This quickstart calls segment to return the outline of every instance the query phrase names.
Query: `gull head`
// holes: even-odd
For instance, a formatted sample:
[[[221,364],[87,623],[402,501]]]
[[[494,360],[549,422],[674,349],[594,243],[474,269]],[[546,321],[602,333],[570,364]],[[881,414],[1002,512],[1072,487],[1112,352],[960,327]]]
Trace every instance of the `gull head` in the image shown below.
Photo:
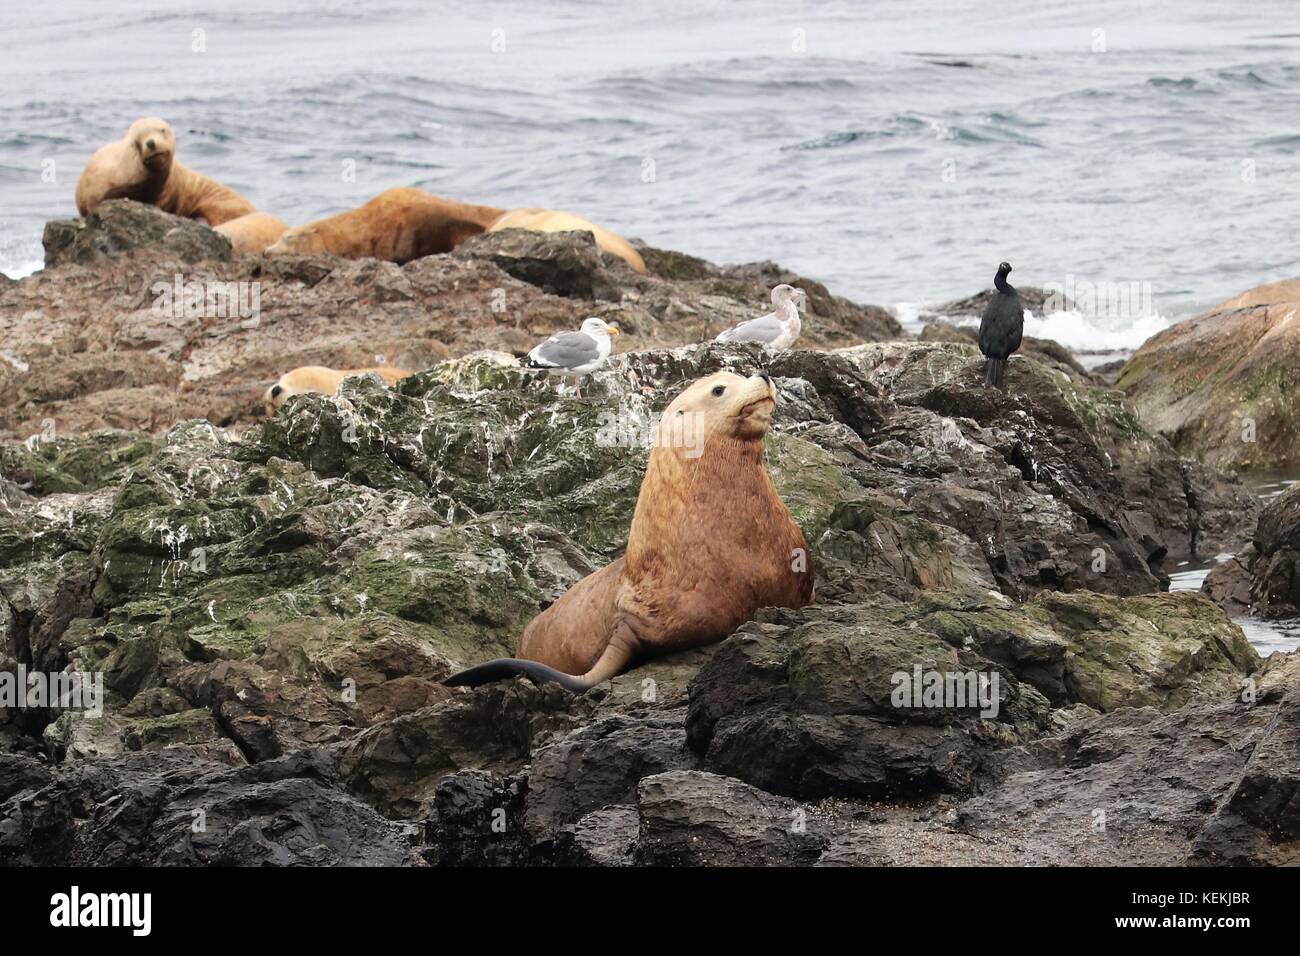
[[[772,289],[771,298],[773,305],[778,306],[788,303],[794,304],[798,310],[801,300],[806,299],[806,294],[803,290],[787,284],[780,284]]]
[[[588,317],[583,322],[580,329],[583,333],[596,336],[619,335],[620,331],[617,327],[609,324],[605,320],[595,317]]]

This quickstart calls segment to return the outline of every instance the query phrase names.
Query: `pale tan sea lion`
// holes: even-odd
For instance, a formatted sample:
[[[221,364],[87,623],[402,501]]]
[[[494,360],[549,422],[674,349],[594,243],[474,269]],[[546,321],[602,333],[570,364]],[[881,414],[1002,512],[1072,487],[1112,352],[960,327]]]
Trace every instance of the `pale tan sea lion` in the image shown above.
[[[281,238],[290,227],[282,220],[267,212],[253,212],[231,220],[215,227],[215,231],[224,235],[230,240],[235,255],[260,255]]]
[[[394,188],[383,192],[360,207],[292,229],[266,251],[268,255],[328,253],[353,258],[369,257],[402,263],[430,255],[449,252],[466,239],[483,232],[504,211],[494,207],[468,204],[442,198],[414,188]]]
[[[539,682],[554,681],[575,692],[588,689],[646,658],[719,642],[765,606],[802,607],[813,599],[814,577],[805,539],[763,468],[764,440],[775,402],[776,390],[764,375],[745,378],[724,370],[693,383],[673,401],[663,415],[638,498],[625,555],[579,582],[526,627],[517,658],[495,660],[454,675],[443,682],[451,686],[473,686],[522,673]]]
[[[135,121],[121,141],[104,146],[95,152],[80,176],[76,192],[77,207],[82,216],[88,215],[104,200],[116,198],[127,198],[154,205],[167,212],[183,217],[201,220],[214,227],[255,211],[253,204],[230,188],[185,166],[175,159],[176,142],[171,127],[159,118],[147,118]]]
[[[414,373],[406,370],[385,366],[358,369],[338,370],[320,366],[303,366],[286,373],[263,394],[267,417],[273,416],[278,408],[293,395],[312,393],[333,395],[345,378],[373,373],[377,374],[391,386]]]
[[[595,238],[598,247],[603,251],[622,258],[637,273],[646,274],[646,266],[640,254],[623,238],[587,220],[567,212],[536,208],[510,210],[489,225],[487,232],[494,232],[514,228],[549,233],[571,231],[590,231]]]

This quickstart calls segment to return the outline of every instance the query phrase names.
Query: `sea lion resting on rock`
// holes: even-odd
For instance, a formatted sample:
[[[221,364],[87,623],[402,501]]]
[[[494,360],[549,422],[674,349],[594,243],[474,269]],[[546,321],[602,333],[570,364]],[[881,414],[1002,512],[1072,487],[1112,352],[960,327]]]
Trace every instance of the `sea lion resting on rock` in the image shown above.
[[[273,416],[278,408],[293,395],[315,393],[333,395],[345,378],[373,373],[379,375],[390,387],[403,378],[410,376],[412,372],[388,366],[345,370],[339,370],[318,366],[303,366],[286,373],[263,394],[267,417]]]
[[[289,230],[267,250],[267,255],[330,253],[351,258],[373,257],[400,264],[429,255],[449,252],[466,239],[483,232],[504,211],[494,207],[467,204],[441,198],[415,188],[394,188],[383,192],[360,207]]]
[[[230,240],[235,255],[260,255],[281,238],[290,227],[282,220],[266,212],[253,212],[234,219],[215,227],[215,231],[225,236]]]
[[[187,218],[202,220],[214,227],[256,211],[254,205],[231,189],[175,161],[175,139],[171,127],[159,118],[147,118],[135,121],[121,141],[104,146],[95,152],[80,176],[76,192],[77,207],[82,216],[88,215],[105,199],[126,198],[154,205],[166,212]]]
[[[764,441],[777,391],[765,375],[746,378],[724,370],[693,383],[671,403],[662,418],[635,509],[625,555],[577,583],[526,627],[517,658],[491,661],[447,678],[447,686],[473,686],[518,674],[580,692],[613,677],[641,659],[722,641],[763,606],[802,607],[812,600],[815,579],[804,538],[763,467]]]
[[[549,233],[571,231],[587,231],[592,233],[599,249],[623,259],[634,271],[644,275],[647,271],[642,257],[625,239],[571,213],[544,209],[530,208],[512,210],[506,213],[488,227],[487,232],[494,232],[514,228]]]

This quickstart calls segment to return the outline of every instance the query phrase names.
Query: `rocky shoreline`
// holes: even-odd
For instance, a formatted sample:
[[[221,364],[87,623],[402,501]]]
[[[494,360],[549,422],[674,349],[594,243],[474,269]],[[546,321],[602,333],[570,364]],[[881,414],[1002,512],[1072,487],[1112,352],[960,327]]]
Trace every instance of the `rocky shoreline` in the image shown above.
[[[1300,539],[1294,491],[1261,508],[1238,478],[1045,344],[1011,363],[1006,394],[982,388],[977,349],[947,332],[907,341],[887,311],[850,302],[773,264],[721,267],[677,253],[643,248],[647,277],[601,256],[586,235],[498,233],[405,266],[322,257],[234,259],[211,229],[120,201],[84,221],[49,225],[47,271],[0,287],[0,670],[102,673],[107,694],[102,717],[0,705],[0,863],[483,865],[1275,864],[1299,861],[1300,668],[1295,652],[1261,659],[1216,601],[1294,612]],[[646,458],[637,436],[683,384],[722,367],[748,371],[762,362],[782,394],[767,449],[769,472],[813,548],[818,600],[805,610],[768,610],[718,646],[648,663],[580,697],[523,681],[455,691],[438,682],[458,668],[511,652],[525,622],[576,581],[621,551]],[[590,314],[620,323],[628,350],[585,383],[583,399],[518,367],[512,355]],[[701,342],[763,303],[778,280],[809,290],[802,347],[774,356]],[[296,364],[366,365],[377,358],[424,370],[389,390],[373,377],[348,380],[337,397],[296,396],[271,420],[259,418],[260,391]],[[257,316],[160,313],[153,288],[183,283],[259,283]],[[997,676],[992,698],[959,706],[898,706],[896,676],[920,671]],[[1224,551],[1240,554],[1198,594],[1165,592],[1177,561]]]

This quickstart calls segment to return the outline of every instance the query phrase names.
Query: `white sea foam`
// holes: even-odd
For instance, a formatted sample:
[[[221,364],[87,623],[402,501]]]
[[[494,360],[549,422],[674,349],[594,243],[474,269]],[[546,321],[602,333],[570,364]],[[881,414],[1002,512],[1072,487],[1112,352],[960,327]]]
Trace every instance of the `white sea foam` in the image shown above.
[[[924,325],[920,318],[921,306],[913,302],[898,302],[893,307],[891,311],[904,330],[910,334],[919,334]]]
[[[1157,312],[1136,318],[1086,315],[1076,310],[1053,312],[1043,318],[1026,309],[1025,314],[1024,335],[1052,340],[1077,353],[1130,352],[1140,347],[1147,339],[1169,327],[1172,323]],[[960,325],[978,327],[979,318],[970,318],[959,321]]]
[[[1135,318],[1117,318],[1105,316],[1089,316],[1073,310],[1050,313],[1042,318],[1026,310],[1025,334],[1032,337],[1051,339],[1076,352],[1130,351],[1139,348],[1147,339],[1169,327],[1171,323],[1157,312]]]
[[[0,271],[12,279],[20,279],[30,275],[43,268],[43,260],[20,259],[12,262],[0,259]]]

